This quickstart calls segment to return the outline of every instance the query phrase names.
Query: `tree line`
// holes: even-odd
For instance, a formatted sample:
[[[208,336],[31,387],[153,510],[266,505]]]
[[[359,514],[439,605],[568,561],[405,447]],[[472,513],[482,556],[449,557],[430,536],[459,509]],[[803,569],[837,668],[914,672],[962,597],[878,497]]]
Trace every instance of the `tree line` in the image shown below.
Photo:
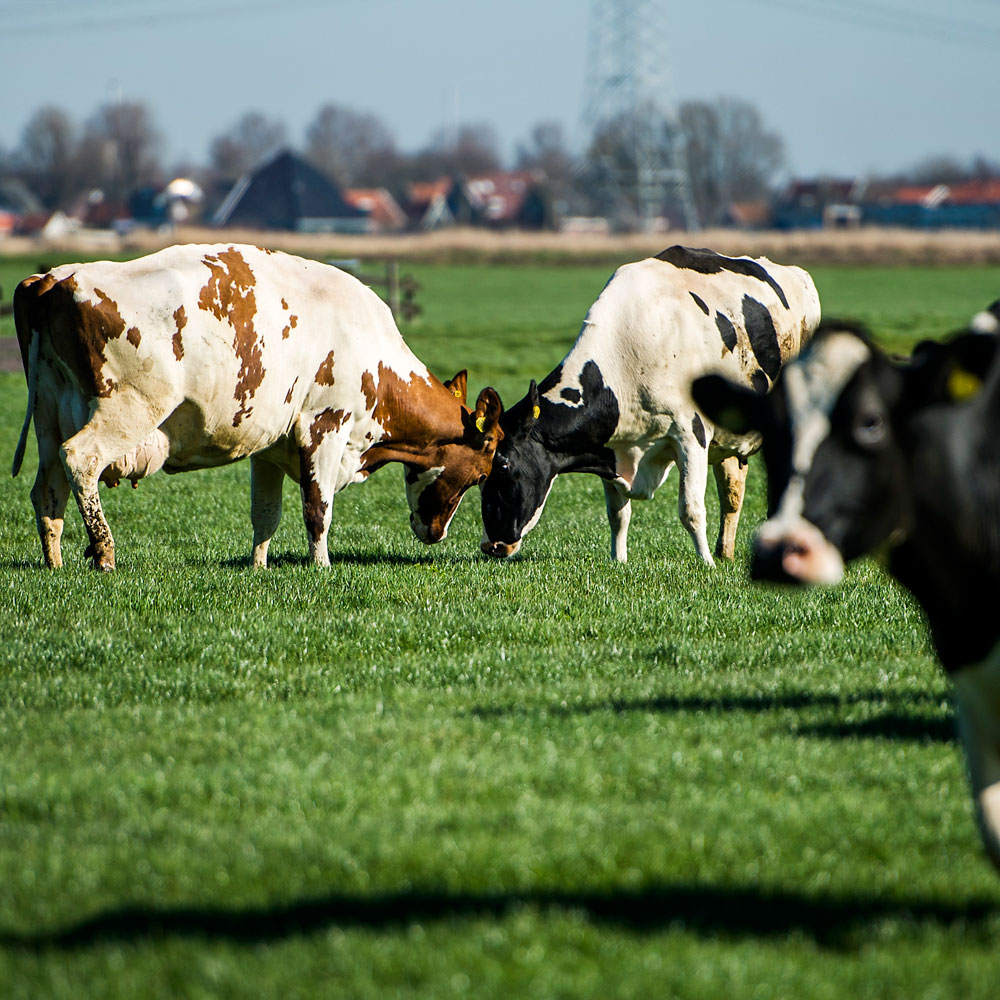
[[[294,145],[319,170],[342,186],[385,187],[399,195],[410,182],[434,180],[442,176],[471,176],[508,168],[543,171],[549,191],[561,214],[612,215],[621,210],[621,197],[636,199],[634,123],[626,116],[596,124],[585,154],[572,153],[564,128],[559,122],[538,122],[518,144],[511,162],[505,162],[495,128],[486,123],[468,123],[435,132],[421,149],[401,151],[391,131],[376,115],[333,103],[323,104],[305,129],[302,143],[293,143],[284,121],[250,110],[210,141],[205,162],[164,164],[162,135],[148,106],[140,102],[118,101],[103,105],[81,124],[59,107],[43,106],[31,115],[15,148],[0,152],[0,175],[18,177],[49,210],[70,208],[85,193],[99,189],[112,203],[125,203],[136,190],[160,187],[173,176],[186,176],[200,183],[210,202],[220,200],[239,177],[277,147]],[[680,103],[676,116],[653,121],[653,142],[661,145],[665,160],[683,163],[690,181],[690,194],[702,225],[721,222],[729,204],[767,198],[786,165],[785,142],[752,104],[738,97]],[[944,157],[934,157],[912,169],[906,179],[952,181],[998,169],[980,160],[968,166]],[[609,169],[617,182],[609,185]]]

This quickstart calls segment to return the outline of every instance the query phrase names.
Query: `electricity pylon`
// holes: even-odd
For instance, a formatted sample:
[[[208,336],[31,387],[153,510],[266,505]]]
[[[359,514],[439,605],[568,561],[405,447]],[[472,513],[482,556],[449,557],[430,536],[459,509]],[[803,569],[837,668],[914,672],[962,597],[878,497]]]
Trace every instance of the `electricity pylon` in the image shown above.
[[[629,205],[643,229],[650,229],[669,204],[677,209],[687,229],[698,229],[698,219],[692,196],[681,134],[670,98],[668,76],[666,0],[591,0],[586,76],[584,86],[583,123],[589,142],[600,128],[613,124],[621,129],[622,159],[612,162],[608,151],[592,153],[590,167],[601,176],[609,197],[620,205]]]

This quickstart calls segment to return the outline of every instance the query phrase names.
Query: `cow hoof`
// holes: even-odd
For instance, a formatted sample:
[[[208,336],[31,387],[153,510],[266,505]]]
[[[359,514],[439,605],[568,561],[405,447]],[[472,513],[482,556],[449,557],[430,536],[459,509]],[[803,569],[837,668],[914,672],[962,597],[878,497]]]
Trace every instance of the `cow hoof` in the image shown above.
[[[99,558],[93,544],[89,544],[84,552],[84,558],[90,560],[94,570],[101,572],[112,572],[115,568],[115,561],[113,555],[104,555]]]

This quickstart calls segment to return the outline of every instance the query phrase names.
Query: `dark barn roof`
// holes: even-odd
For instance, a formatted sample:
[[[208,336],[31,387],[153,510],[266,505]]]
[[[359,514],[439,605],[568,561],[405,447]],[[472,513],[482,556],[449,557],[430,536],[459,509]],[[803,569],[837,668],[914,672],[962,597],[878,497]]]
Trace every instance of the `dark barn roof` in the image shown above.
[[[343,197],[337,186],[300,156],[287,149],[280,151],[240,178],[217,211],[213,220],[216,225],[301,231],[349,230],[362,232],[368,228],[367,213],[349,204]]]

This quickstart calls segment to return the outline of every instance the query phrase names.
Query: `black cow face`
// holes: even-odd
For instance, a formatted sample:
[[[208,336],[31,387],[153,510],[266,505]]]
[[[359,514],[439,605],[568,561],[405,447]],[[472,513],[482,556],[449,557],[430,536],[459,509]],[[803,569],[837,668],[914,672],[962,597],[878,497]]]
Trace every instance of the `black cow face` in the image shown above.
[[[481,548],[486,554],[502,558],[513,554],[519,548],[522,537],[537,523],[556,474],[556,465],[551,454],[533,434],[539,411],[539,390],[533,381],[527,396],[502,416],[504,437],[497,449],[490,474],[481,488],[482,512],[484,534]]]
[[[715,423],[741,433],[757,429],[764,434],[763,450],[768,479],[769,518],[757,534],[751,571],[754,578],[798,582],[836,582],[843,574],[844,561],[872,548],[891,533],[900,519],[899,495],[893,491],[892,402],[899,393],[887,361],[877,354],[863,333],[855,327],[822,328],[801,357],[785,367],[769,397],[752,393],[715,375],[697,381],[693,388],[695,400]]]
[[[857,326],[824,324],[802,356],[786,366],[769,397],[755,395],[714,375],[695,382],[694,399],[717,424],[739,431],[758,429],[764,434],[763,451],[768,474],[769,518],[757,534],[751,571],[754,578],[794,582],[837,582],[845,562],[872,551],[888,541],[904,537],[912,525],[914,500],[908,483],[907,464],[920,442],[914,439],[915,413],[956,401],[979,385],[995,351],[995,339],[972,334],[946,344],[919,344],[909,365],[892,364]]]

